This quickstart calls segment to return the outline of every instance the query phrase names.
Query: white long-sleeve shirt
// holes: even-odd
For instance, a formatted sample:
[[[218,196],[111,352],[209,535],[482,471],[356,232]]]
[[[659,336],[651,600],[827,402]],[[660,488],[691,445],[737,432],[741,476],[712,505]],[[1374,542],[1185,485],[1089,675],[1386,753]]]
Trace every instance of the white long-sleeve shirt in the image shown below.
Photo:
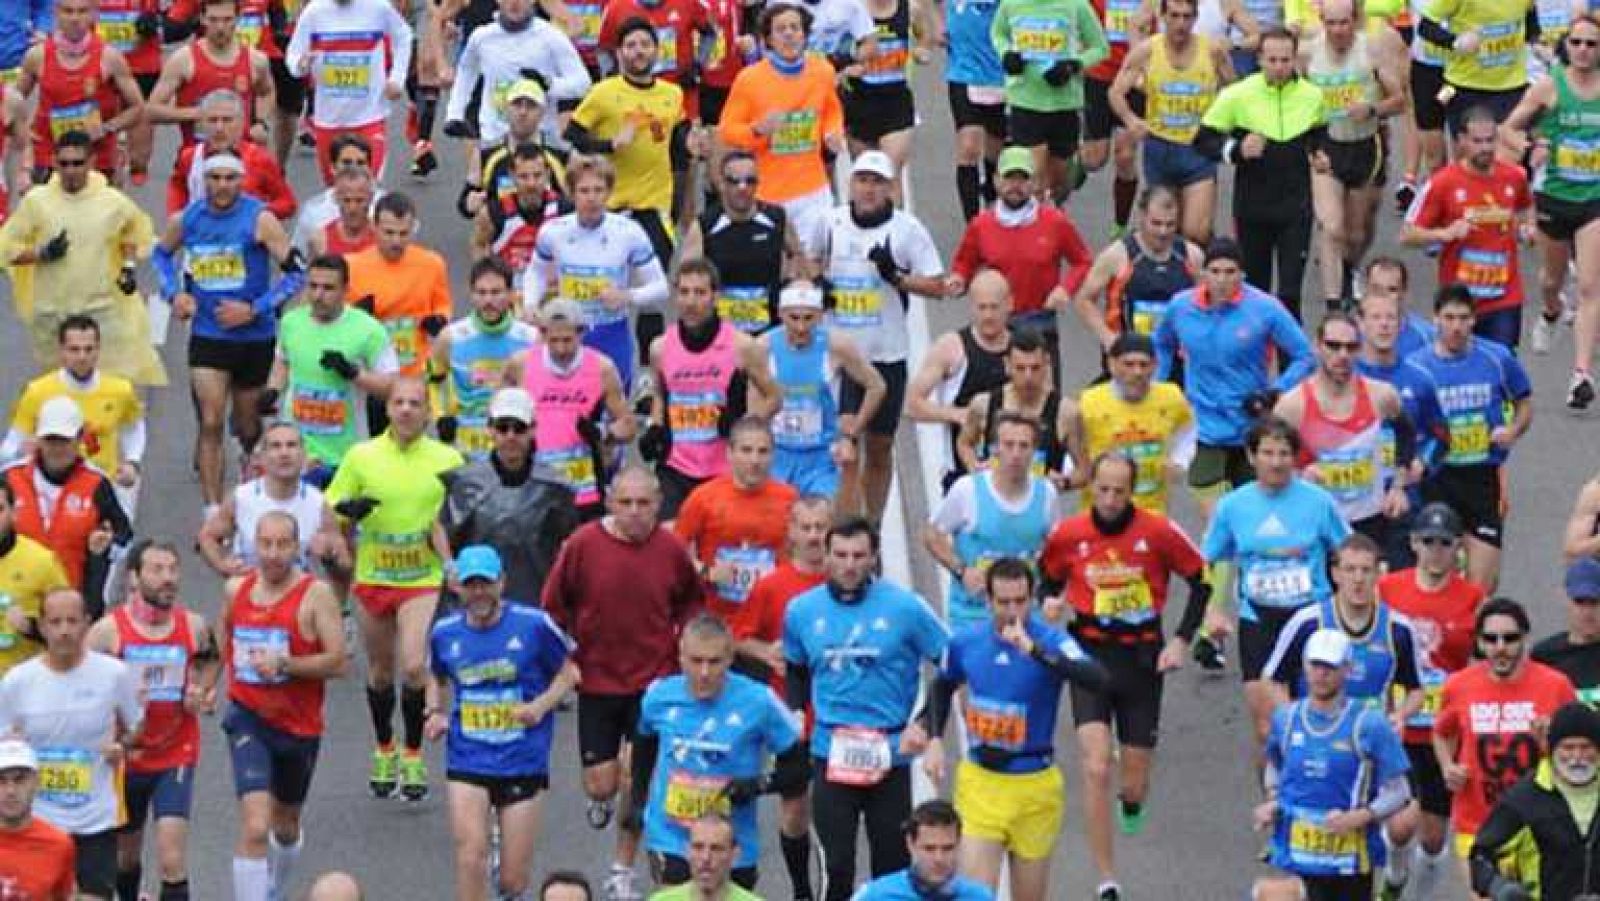
[[[447,105],[446,120],[459,120],[464,117],[475,85],[482,79],[483,99],[479,107],[478,123],[480,140],[486,144],[501,141],[508,128],[504,115],[504,92],[522,76],[522,69],[536,70],[548,85],[544,129],[551,140],[557,139],[558,104],[562,101],[577,101],[590,89],[591,80],[578,52],[568,36],[560,29],[541,19],[532,18],[522,31],[509,32],[497,21],[474,30],[468,40],[457,64],[457,73]]]
[[[574,212],[560,216],[542,226],[523,281],[524,309],[537,310],[548,292],[577,301],[584,310],[588,327],[627,319],[627,310],[607,310],[596,296],[582,296],[590,292],[562,290],[562,282],[599,282],[628,291],[633,307],[658,308],[669,298],[669,284],[646,233],[635,221],[616,213],[607,212],[597,226],[585,227]]]
[[[302,10],[286,55],[286,65],[295,77],[312,76],[314,96],[313,125],[322,128],[353,128],[387,120],[391,104],[383,93],[387,84],[403,91],[412,51],[413,30],[387,0],[314,0]],[[385,71],[386,54],[390,63]]]

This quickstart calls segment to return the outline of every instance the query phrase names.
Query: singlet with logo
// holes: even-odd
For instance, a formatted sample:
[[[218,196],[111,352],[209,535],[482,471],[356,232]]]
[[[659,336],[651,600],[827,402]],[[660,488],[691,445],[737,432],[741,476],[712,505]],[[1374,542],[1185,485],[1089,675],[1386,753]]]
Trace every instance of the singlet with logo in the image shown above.
[[[780,407],[772,422],[776,447],[783,450],[802,451],[828,448],[837,433],[837,378],[830,361],[828,330],[819,326],[812,332],[809,344],[802,348],[792,347],[785,330],[779,329],[770,334],[771,370],[781,395]]]
[[[1131,234],[1122,238],[1127,261],[1107,287],[1108,326],[1117,332],[1132,331],[1140,335],[1153,336],[1165,315],[1168,303],[1178,293],[1194,286],[1195,281],[1188,257],[1188,246],[1182,238],[1177,239],[1164,259],[1148,254],[1136,236]]]
[[[1382,93],[1366,33],[1357,33],[1342,59],[1336,58],[1325,31],[1310,40],[1308,49],[1307,78],[1322,90],[1329,139],[1344,143],[1365,141],[1375,137],[1380,126],[1380,119],[1374,114],[1359,122],[1349,119],[1347,108],[1356,103],[1374,105],[1381,99]]]
[[[1176,144],[1190,144],[1198,132],[1203,114],[1213,101],[1221,84],[1211,54],[1211,36],[1196,34],[1191,37],[1189,64],[1179,67],[1174,62],[1165,36],[1152,40],[1145,80],[1146,104],[1146,120],[1151,136]]]
[[[726,439],[718,432],[723,410],[731,403],[734,379],[739,367],[737,331],[729,322],[719,320],[717,331],[710,344],[698,353],[685,347],[679,326],[668,327],[663,337],[662,358],[657,364],[661,370],[668,425],[672,438],[667,464],[678,473],[700,481],[721,474],[728,469]]]
[[[963,566],[985,572],[1000,558],[1013,557],[1034,563],[1053,524],[1055,493],[1048,480],[1031,476],[1027,482],[1027,492],[1021,504],[1002,499],[995,490],[992,470],[966,475],[971,518],[964,529],[955,532],[953,539],[955,551]],[[946,619],[953,627],[989,619],[985,598],[968,594],[961,580],[952,578],[949,585]],[[947,506],[961,489],[959,482],[946,497]]]
[[[757,334],[769,328],[776,319],[775,300],[782,273],[787,215],[782,207],[759,202],[750,219],[735,221],[719,208],[708,209],[700,217],[703,253],[716,267],[722,280],[715,304],[720,317],[747,334]]]
[[[542,345],[535,345],[526,352],[523,385],[532,398],[537,415],[534,430],[536,462],[557,472],[574,493],[577,504],[581,506],[599,503],[601,466],[598,451],[587,443],[577,431],[579,418],[593,417],[602,404],[604,393],[601,359],[590,349],[580,349],[566,372],[558,372],[549,358],[549,350]]]
[[[446,328],[449,339],[449,379],[457,425],[455,445],[469,460],[485,458],[494,447],[488,427],[488,406],[509,360],[516,354],[528,351],[537,341],[537,333],[533,326],[514,318],[512,313],[506,312],[499,323],[492,326],[483,323],[476,314],[457,320]]]
[[[1381,514],[1384,496],[1383,424],[1372,401],[1371,388],[1365,378],[1352,379],[1354,394],[1350,415],[1340,420],[1327,414],[1311,381],[1302,384],[1303,414],[1300,430],[1302,445],[1300,460],[1302,466],[1316,465],[1322,487],[1332,495],[1345,521],[1354,523]]]
[[[241,579],[231,603],[225,660],[229,698],[273,727],[296,737],[317,738],[323,733],[325,684],[323,679],[307,679],[261,673],[249,663],[251,652],[258,649],[281,655],[306,656],[323,652],[321,640],[303,636],[298,615],[307,595],[316,582],[315,576],[304,574],[269,606],[255,603],[252,596],[259,581],[259,571],[252,571]]]
[[[199,647],[191,629],[189,612],[179,604],[171,609],[171,630],[165,637],[158,639],[147,638],[134,624],[129,605],[116,607],[112,614],[118,637],[119,656],[133,673],[145,703],[145,720],[137,741],[137,752],[130,755],[126,765],[131,773],[152,773],[198,763],[200,738],[197,715],[184,707],[194,654]]]
[[[1541,134],[1550,141],[1549,155],[1538,193],[1574,204],[1590,204],[1600,201],[1600,98],[1585,100],[1573,93],[1566,66],[1555,66],[1550,74],[1556,89],[1556,105],[1541,117],[1538,127]]]
[[[298,561],[303,569],[310,564],[309,551],[312,538],[322,527],[326,505],[323,493],[314,486],[299,482],[291,496],[285,499],[272,498],[267,492],[264,478],[258,478],[238,485],[233,489],[234,521],[233,553],[248,565],[254,567],[258,562],[255,544],[257,526],[264,515],[271,512],[287,513],[296,520],[300,549]]]

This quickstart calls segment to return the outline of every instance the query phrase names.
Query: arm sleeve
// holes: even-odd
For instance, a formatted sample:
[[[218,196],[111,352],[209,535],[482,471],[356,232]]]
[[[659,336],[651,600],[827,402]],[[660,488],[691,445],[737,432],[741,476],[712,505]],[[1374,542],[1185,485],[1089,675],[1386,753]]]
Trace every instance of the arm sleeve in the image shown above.
[[[642,811],[649,796],[649,791],[659,757],[660,739],[657,735],[644,733],[645,723],[641,717],[639,729],[633,740],[633,770],[631,784],[634,799],[640,799],[633,806],[637,811]]]
[[[1093,693],[1100,693],[1110,685],[1110,672],[1091,655],[1084,651],[1074,638],[1058,630],[1050,629],[1036,636],[1032,657],[1039,662],[1078,687]]]
[[[1302,669],[1302,652],[1310,631],[1315,629],[1315,619],[1308,620],[1297,614],[1278,636],[1262,673],[1276,683],[1294,686]]]
[[[1192,463],[1197,452],[1197,434],[1195,425],[1192,421],[1188,421],[1174,431],[1169,440],[1169,448],[1166,462],[1171,466],[1187,469]]]
[[[1409,690],[1415,690],[1421,686],[1417,660],[1418,650],[1414,631],[1407,623],[1396,623],[1395,633],[1397,648],[1397,653],[1395,681],[1399,685]]]
[[[1206,581],[1203,568],[1199,573],[1186,577],[1188,592],[1183,610],[1175,634],[1186,641],[1193,641],[1195,635],[1202,623],[1212,592],[1211,584]]]
[[[146,450],[147,436],[146,424],[144,418],[140,416],[119,429],[119,443],[123,460],[138,464],[143,458]],[[3,457],[3,451],[0,451],[0,457]]]
[[[587,154],[608,155],[614,152],[614,145],[610,140],[602,139],[594,135],[590,125],[586,124],[584,112],[592,107],[587,103],[580,106],[569,121],[563,137],[581,153]]]
[[[1385,820],[1397,813],[1409,802],[1411,795],[1409,780],[1403,772],[1389,777],[1379,787],[1375,796],[1367,805],[1379,821]]]
[[[805,710],[811,699],[811,687],[812,677],[809,667],[789,659],[785,672],[785,700],[790,709],[798,711]]]

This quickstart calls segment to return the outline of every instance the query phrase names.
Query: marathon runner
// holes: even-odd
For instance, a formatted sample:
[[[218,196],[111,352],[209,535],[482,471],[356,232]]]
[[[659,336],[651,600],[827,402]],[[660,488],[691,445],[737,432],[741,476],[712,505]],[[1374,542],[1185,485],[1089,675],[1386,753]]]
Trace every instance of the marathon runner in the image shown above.
[[[357,396],[384,399],[399,371],[399,361],[384,326],[364,309],[346,305],[350,269],[345,259],[338,256],[318,256],[307,266],[305,302],[283,315],[265,396],[267,408],[284,405],[283,418],[299,427],[310,465],[305,474],[308,482],[325,489],[346,453],[357,443]]]
[[[987,886],[958,872],[958,862],[966,856],[962,843],[962,819],[950,802],[932,798],[913,809],[904,826],[907,868],[875,879],[859,888],[853,901],[908,901],[930,895],[951,901],[989,901],[994,894]]]
[[[922,752],[929,741],[926,727],[912,718],[922,662],[936,660],[945,650],[949,632],[918,594],[873,576],[878,564],[878,533],[866,519],[852,518],[832,526],[826,542],[828,582],[793,599],[785,612],[783,634],[787,702],[793,711],[815,708],[815,726],[809,743],[813,762],[813,820],[824,863],[823,901],[845,901],[854,890],[858,831],[864,818],[874,878],[886,875],[908,864],[908,850],[899,841],[899,827],[911,808],[910,757]]]
[[[956,452],[969,475],[987,467],[998,441],[997,424],[1003,414],[1014,413],[1034,422],[1038,428],[1030,470],[1033,474],[1051,479],[1059,490],[1065,490],[1080,467],[1081,449],[1068,442],[1076,439],[1069,427],[1076,413],[1076,404],[1050,384],[1049,352],[1038,333],[1027,330],[1013,333],[1006,359],[1007,382],[999,388],[975,396],[967,407],[967,418],[957,438]]]
[[[1600,135],[1600,73],[1600,22],[1587,13],[1573,20],[1564,42],[1566,63],[1551,67],[1549,77],[1535,81],[1502,127],[1517,148],[1529,143],[1528,132],[1538,120],[1534,162],[1544,167],[1534,198],[1542,255],[1541,284],[1544,306],[1532,336],[1535,353],[1543,343],[1546,352],[1553,324],[1561,315],[1561,291],[1570,264],[1576,264],[1578,300],[1574,331],[1574,363],[1565,403],[1573,409],[1585,410],[1596,396],[1590,369],[1595,343],[1600,334],[1600,244],[1600,229],[1590,228],[1600,216],[1600,164],[1585,157],[1582,150]]]
[[[721,316],[715,302],[722,288],[718,269],[705,258],[684,257],[672,276],[677,323],[652,342],[648,356],[656,388],[650,403],[651,424],[640,439],[641,456],[649,443],[665,493],[662,517],[675,520],[686,498],[700,485],[729,472],[731,428],[745,415],[767,418],[775,408],[780,394],[757,341]]]
[[[332,180],[330,144],[337,133],[356,132],[366,139],[372,148],[372,171],[382,177],[387,149],[387,123],[393,101],[402,97],[413,48],[413,31],[401,15],[387,0],[313,0],[300,11],[284,58],[287,71],[294,79],[312,79],[310,116],[316,152],[324,183]]]
[[[1305,898],[1321,901],[1354,901],[1372,898],[1374,874],[1385,859],[1379,826],[1405,808],[1411,794],[1406,777],[1410,767],[1396,731],[1379,710],[1345,692],[1345,684],[1355,669],[1350,638],[1338,630],[1321,628],[1306,642],[1304,676],[1308,688],[1305,697],[1274,710],[1267,742],[1267,798],[1254,809],[1256,829],[1270,832],[1268,863],[1300,880]]]
[[[308,461],[304,438],[298,426],[288,422],[275,422],[264,431],[259,458],[262,474],[235,487],[210,518],[202,524],[197,541],[201,557],[217,574],[227,579],[242,576],[260,565],[254,537],[261,518],[269,512],[284,512],[296,521],[300,547],[296,563],[308,572],[314,562],[322,563],[331,581],[342,587],[348,582],[350,566],[349,551],[336,516],[311,477],[303,477]]]
[[[455,840],[455,897],[467,901],[522,897],[527,890],[549,779],[550,748],[554,737],[556,706],[578,682],[578,670],[571,658],[572,642],[543,611],[526,604],[508,603],[503,596],[506,580],[499,553],[485,544],[463,547],[455,559],[454,583],[462,610],[437,622],[431,630],[426,734],[433,741],[446,736],[447,780],[452,834]],[[488,866],[491,816],[500,836],[493,886],[484,884]]]
[[[224,438],[230,430],[248,461],[259,438],[262,415],[260,400],[272,370],[279,309],[298,293],[305,280],[302,256],[292,248],[283,227],[260,200],[241,194],[245,164],[234,155],[215,155],[202,164],[207,195],[171,217],[151,259],[160,279],[160,292],[180,320],[192,320],[188,353],[192,394],[199,424],[194,455],[207,517],[222,499],[225,463]],[[269,266],[276,261],[282,277],[273,282]],[[176,257],[184,256],[181,271]]]
[[[608,198],[616,183],[616,169],[603,157],[575,156],[569,162],[567,174],[574,211],[544,223],[539,231],[532,260],[523,280],[523,316],[534,317],[546,296],[573,301],[582,307],[583,343],[605,355],[615,366],[625,393],[631,392],[635,367],[634,336],[628,332],[628,307],[646,309],[659,306],[667,299],[668,283],[648,234],[635,221],[607,210]]]
[[[93,166],[114,183],[120,183],[117,136],[143,117],[144,98],[124,56],[94,33],[95,4],[90,0],[54,0],[53,32],[32,43],[22,61],[15,87],[18,97],[27,98],[38,88],[31,131],[33,183],[46,183],[55,167],[54,152],[63,135],[76,131],[87,133],[93,149]]]
[[[158,901],[187,901],[189,894],[188,844],[195,770],[200,754],[199,712],[214,713],[222,664],[214,635],[203,617],[180,603],[180,556],[175,544],[145,541],[130,550],[125,571],[128,582],[126,601],[92,626],[86,639],[91,650],[123,660],[130,667],[144,706],[143,725],[128,751],[123,774],[123,804],[127,817],[118,834],[117,899],[136,901],[141,897],[144,823],[153,812],[160,888]]]
[[[38,655],[43,648],[38,624],[42,600],[49,591],[70,586],[68,576],[55,554],[49,547],[18,532],[16,523],[17,501],[16,492],[9,480],[0,479],[0,585],[4,586],[5,603],[0,611],[0,677],[21,663]]]
[[[239,800],[239,832],[232,861],[233,897],[239,901],[266,901],[289,894],[294,866],[306,841],[301,821],[324,730],[324,682],[345,676],[348,665],[338,601],[328,586],[296,565],[300,546],[297,523],[290,514],[273,510],[259,518],[255,535],[260,567],[225,583],[223,615],[217,629],[227,673],[228,709],[222,722],[232,760],[235,792]]]
[[[1085,99],[1082,142],[1077,162],[1086,175],[1099,171],[1110,160],[1114,167],[1112,189],[1113,209],[1112,230],[1114,238],[1126,231],[1139,189],[1138,138],[1123,128],[1107,95],[1132,47],[1156,30],[1158,5],[1150,0],[1099,0],[1092,3],[1108,44],[1108,56],[1086,71],[1084,85]]]
[[[754,584],[773,569],[785,549],[790,508],[799,496],[795,488],[771,477],[773,436],[765,420],[746,416],[731,427],[726,452],[728,472],[705,481],[689,493],[672,527],[690,550],[705,586],[706,609],[728,623],[738,619]]]
[[[115,658],[90,650],[85,640],[92,621],[83,594],[69,587],[47,591],[41,602],[38,627],[45,649],[37,656],[10,669],[0,681],[0,732],[23,739],[38,752],[40,784],[34,810],[41,818],[71,835],[76,852],[76,893],[73,898],[113,901],[117,871],[117,834],[121,813],[119,773],[140,734],[145,712],[134,670]]]
[[[361,135],[347,132],[334,137],[329,148],[329,165],[333,168],[336,181],[339,174],[348,171],[363,173],[368,177],[368,185],[374,199],[383,194],[371,167],[371,145]],[[310,235],[324,232],[329,223],[342,218],[334,187],[328,187],[306,199],[296,220],[293,235],[294,245],[311,250]],[[373,242],[369,241],[356,248],[348,248],[344,252],[370,247]],[[369,201],[368,222],[372,215]],[[331,248],[323,246],[324,253]]]
[[[563,543],[580,524],[570,488],[550,469],[535,465],[533,434],[536,417],[533,399],[521,388],[502,388],[495,392],[485,411],[493,449],[483,458],[472,461],[447,476],[448,491],[439,522],[451,547],[457,550],[476,543],[492,547],[500,557],[504,571],[503,595],[511,601],[537,607],[550,571]]]
[[[1563,554],[1568,564],[1584,556],[1600,556],[1600,474],[1585,482],[1578,493],[1565,530]]]
[[[1084,390],[1069,414],[1067,429],[1069,445],[1079,449],[1089,462],[1109,452],[1125,455],[1134,465],[1133,503],[1142,509],[1166,513],[1168,483],[1189,468],[1195,455],[1195,430],[1192,411],[1177,384],[1153,381],[1156,359],[1153,343],[1148,337],[1125,331],[1111,343],[1107,356],[1110,380]],[[1079,487],[1091,480],[1087,471],[1073,478]],[[1081,505],[1085,510],[1092,506],[1092,495],[1084,493]]]
[[[196,123],[201,135],[180,149],[168,180],[166,212],[169,216],[182,212],[192,199],[205,196],[204,162],[211,156],[229,154],[239,157],[245,164],[246,174],[241,189],[246,195],[262,201],[281,222],[290,219],[296,211],[295,196],[276,160],[266,148],[246,137],[246,108],[239,95],[231,90],[218,88],[208,93],[198,102]]]
[[[76,891],[75,850],[71,836],[32,813],[40,786],[40,761],[32,748],[22,739],[0,739],[0,884],[6,891],[44,899],[71,899]]]
[[[1017,557],[1000,557],[984,574],[988,619],[970,621],[953,635],[942,657],[929,702],[930,745],[921,765],[938,786],[945,779],[942,737],[956,693],[965,687],[962,705],[966,749],[955,771],[954,806],[963,816],[969,835],[961,853],[961,869],[992,892],[997,889],[1003,864],[1010,868],[1010,896],[1021,901],[1041,901],[1049,896],[1049,865],[1063,820],[1064,778],[1055,763],[1054,735],[1062,688],[1070,683],[1074,694],[1098,695],[1110,687],[1112,676],[1074,639],[1030,609],[1036,583],[1033,565]],[[1097,900],[1120,901],[1113,882],[1098,889]]]
[[[761,851],[756,804],[764,793],[790,797],[804,794],[808,775],[807,746],[802,740],[800,721],[765,684],[728,670],[734,659],[734,637],[723,620],[704,612],[684,626],[679,642],[679,673],[658,679],[645,691],[640,706],[631,789],[635,797],[649,797],[644,811],[645,838],[659,885],[670,886],[690,882],[690,824],[706,814],[726,815],[733,819],[737,851],[731,879],[746,890],[755,888]],[[766,772],[767,758],[776,758],[771,772]]]
[[[614,449],[632,439],[637,428],[617,366],[605,354],[585,345],[584,312],[576,301],[559,298],[547,301],[538,312],[542,340],[510,358],[505,375],[508,384],[524,388],[533,399],[538,416],[533,424],[537,463],[555,471],[573,492],[581,519],[592,520],[604,511],[613,469]]]
[[[619,473],[606,500],[609,516],[581,527],[564,543],[544,588],[541,605],[576,643],[575,660],[583,677],[578,696],[578,740],[590,825],[599,830],[607,827],[619,802],[618,793],[629,784],[622,743],[634,740],[644,689],[676,667],[676,637],[701,608],[702,584],[684,544],[658,522],[662,491],[655,476],[643,468],[630,467]],[[623,793],[615,853],[605,885],[606,897],[623,901],[640,898],[634,869],[640,838],[644,800]]]
[[[537,100],[544,118],[541,129],[549,138],[561,134],[557,112],[577,103],[591,88],[590,76],[571,39],[560,28],[535,14],[535,3],[525,0],[499,0],[494,20],[463,34],[447,105],[445,133],[453,137],[476,139],[478,152],[465,154],[468,163],[467,182],[473,182],[480,165],[507,135],[512,89],[524,80],[534,80],[540,89]],[[473,98],[477,98],[475,122],[467,119]]]
[[[167,26],[164,12],[158,0],[104,0],[96,11],[95,30],[100,39],[123,54],[147,104],[159,77],[163,64],[163,42],[168,31],[178,31]],[[146,184],[153,140],[153,124],[149,115],[144,115],[128,127],[126,148],[131,186],[140,187]]]
[[[541,148],[546,164],[548,187],[564,196],[566,185],[564,155],[551,147],[542,129],[547,105],[547,94],[537,80],[521,77],[504,89],[504,116],[506,131],[501,141],[494,144],[480,143],[478,153],[468,157],[469,165],[476,159],[476,167],[469,170],[457,199],[457,209],[465,218],[475,217],[480,209],[499,202],[501,196],[513,190],[512,162],[515,149],[528,142]]]
[[[1544,639],[1533,647],[1530,658],[1565,673],[1574,686],[1581,701],[1594,707],[1600,700],[1600,643],[1600,616],[1600,562],[1592,558],[1582,558],[1567,566],[1564,578],[1564,586],[1568,604],[1566,629]]]
[[[850,337],[821,323],[824,309],[823,292],[812,282],[798,278],[781,289],[778,304],[782,327],[768,331],[758,338],[778,387],[780,403],[773,422],[775,445],[773,475],[803,494],[817,494],[832,498],[839,494],[840,469],[854,457],[862,423],[874,417],[887,392],[883,378]],[[855,414],[840,412],[838,396],[840,375],[865,388]]]
[[[1474,651],[1474,617],[1485,596],[1482,588],[1461,575],[1456,565],[1462,542],[1463,523],[1448,506],[1435,503],[1423,508],[1413,522],[1410,538],[1416,562],[1415,568],[1393,571],[1378,580],[1379,601],[1410,621],[1416,646],[1417,662],[1424,698],[1422,707],[1406,721],[1402,736],[1411,765],[1410,775],[1416,810],[1390,820],[1385,834],[1390,846],[1385,883],[1393,887],[1413,880],[1413,898],[1431,898],[1449,852],[1446,847],[1452,799],[1431,744],[1432,730],[1439,708],[1442,686],[1450,674],[1470,664]]]
[[[1059,510],[1060,500],[1052,480],[1031,472],[1041,430],[1036,420],[1007,410],[995,418],[993,454],[984,470],[971,472],[957,479],[933,510],[921,539],[931,558],[949,574],[944,616],[955,629],[986,619],[987,570],[1000,558],[1019,558],[1032,566]]]
[[[1490,120],[1504,121],[1522,98],[1528,82],[1527,60],[1529,39],[1540,34],[1538,4],[1529,0],[1429,0],[1417,25],[1416,35],[1448,49],[1444,64],[1444,85],[1452,89],[1446,105],[1448,130],[1457,141],[1469,130],[1470,110],[1481,107]]]
[[[942,332],[929,347],[907,388],[905,416],[914,422],[942,424],[950,437],[942,455],[946,460],[942,486],[945,490],[967,471],[958,453],[958,437],[968,418],[969,405],[977,395],[1001,389],[1007,382],[1006,363],[1012,337],[1008,325],[1011,309],[1010,288],[998,272],[980,271],[967,288],[968,324],[955,331]]]
[[[1181,209],[1193,209],[1189,203],[1181,203],[1177,188],[1155,181],[1138,196],[1139,221],[1132,234],[1121,237],[1100,252],[1074,296],[1074,309],[1081,320],[1097,339],[1103,351],[1109,351],[1118,336],[1126,332],[1153,337],[1172,297],[1194,286],[1196,275],[1204,267],[1202,245],[1179,236]],[[1105,310],[1099,308],[1103,294]]]
[[[948,54],[944,68],[951,117],[955,130],[955,187],[965,220],[970,223],[984,206],[995,201],[998,157],[1005,144],[1006,124],[1004,84],[1006,76],[990,36],[996,4],[979,0],[960,0],[946,4],[942,33]],[[935,24],[935,37],[941,33]]]
[[[1265,667],[1278,637],[1299,608],[1325,601],[1331,595],[1327,563],[1350,533],[1331,494],[1296,475],[1295,462],[1303,447],[1298,433],[1289,423],[1268,415],[1249,428],[1245,445],[1255,478],[1221,497],[1209,522],[1203,548],[1207,563],[1234,562],[1238,570],[1233,592],[1238,612],[1240,667],[1258,749],[1267,738],[1276,700]],[[1233,628],[1220,604],[1208,613],[1206,626],[1211,635],[1224,636]]]
[[[492,255],[505,264],[516,303],[521,301],[523,290],[522,280],[534,253],[538,234],[543,224],[564,212],[561,194],[552,184],[548,151],[539,144],[521,143],[510,153],[504,170],[510,181],[509,189],[489,192],[473,219],[473,231],[470,244],[474,259]]]
[[[891,193],[897,205],[903,205],[907,166],[913,149],[913,131],[918,119],[910,78],[914,64],[926,65],[931,60],[931,13],[925,4],[901,0],[862,0],[861,6],[874,23],[870,35],[856,43],[857,61],[841,70],[845,77],[842,88],[847,136],[852,158],[874,149],[888,155],[898,176],[891,185]]]
[[[256,133],[265,120],[261,113],[275,103],[273,74],[266,54],[252,46],[239,34],[241,0],[204,0],[199,4],[200,38],[178,46],[160,67],[160,76],[147,95],[147,117],[152,124],[172,122],[179,125],[185,147],[196,143],[211,131],[210,123],[203,123],[203,108],[208,98],[220,90],[234,95],[239,104],[240,135]],[[264,132],[257,139],[265,141]]]
[[[337,210],[335,217],[316,230],[304,235],[303,243],[308,256],[313,258],[327,254],[345,256],[361,252],[375,246],[377,238],[372,212],[376,191],[370,172],[363,169],[350,168],[337,170],[330,191]]]
[[[1133,149],[1128,153],[1130,173],[1133,154],[1142,146],[1144,182],[1150,187],[1165,186],[1181,200],[1181,232],[1195,246],[1205,248],[1212,236],[1217,193],[1217,164],[1194,146],[1204,116],[1222,87],[1236,79],[1226,40],[1195,32],[1203,3],[1193,0],[1169,0],[1161,4],[1161,33],[1146,37],[1133,44],[1107,92],[1108,106],[1124,127],[1123,138]],[[1142,93],[1142,110],[1134,105]],[[1148,216],[1147,204],[1141,201],[1141,210]]]
[[[1424,382],[1437,398],[1448,432],[1448,450],[1439,468],[1425,477],[1421,487],[1423,500],[1448,503],[1466,521],[1466,574],[1492,594],[1497,586],[1506,512],[1504,466],[1514,445],[1531,427],[1533,412],[1530,381],[1520,362],[1503,344],[1476,336],[1475,301],[1468,286],[1447,283],[1438,290],[1434,305],[1437,336],[1433,344],[1408,358],[1408,362],[1425,374]]]
[[[1061,599],[1074,612],[1070,631],[1083,650],[1107,672],[1103,687],[1096,691],[1073,686],[1072,700],[1084,789],[1085,833],[1100,881],[1099,898],[1110,901],[1122,898],[1113,863],[1112,814],[1113,762],[1118,760],[1116,822],[1123,835],[1140,835],[1148,816],[1149,795],[1165,674],[1182,666],[1212,593],[1204,578],[1204,559],[1184,531],[1160,512],[1141,508],[1135,503],[1137,466],[1130,457],[1114,450],[1096,456],[1088,471],[1089,510],[1056,523],[1039,555],[1048,615]],[[1161,620],[1173,574],[1186,580],[1190,589],[1173,637],[1163,640]]]
[[[429,380],[437,395],[432,406],[440,412],[435,427],[441,440],[458,448],[468,460],[486,458],[495,444],[489,426],[488,406],[495,389],[499,387],[509,361],[516,355],[527,353],[539,337],[533,326],[519,319],[511,309],[518,299],[513,290],[514,272],[502,257],[482,257],[474,263],[468,274],[472,305],[470,314],[449,324],[434,340],[428,366]]]

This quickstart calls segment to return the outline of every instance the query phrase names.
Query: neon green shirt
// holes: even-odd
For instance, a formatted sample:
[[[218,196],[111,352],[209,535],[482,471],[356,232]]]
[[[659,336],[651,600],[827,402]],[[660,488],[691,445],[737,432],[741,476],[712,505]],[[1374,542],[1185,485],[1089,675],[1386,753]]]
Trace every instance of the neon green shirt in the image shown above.
[[[662,889],[650,896],[650,901],[694,901],[693,883],[685,883],[680,885]],[[727,885],[727,891],[724,897],[724,901],[764,901],[761,897],[731,882]]]
[[[358,524],[356,578],[360,584],[407,588],[438,586],[443,578],[441,563],[431,544],[432,529],[447,492],[439,476],[464,464],[463,457],[454,448],[422,435],[402,450],[388,432],[350,448],[324,496],[330,506],[355,497],[369,497],[380,503]]]
[[[315,319],[308,304],[289,311],[280,322],[276,356],[287,363],[289,376],[282,401],[284,415],[300,427],[309,457],[335,468],[357,440],[355,403],[358,392],[353,383],[321,365],[322,355],[328,351],[341,351],[350,362],[374,372],[389,373],[398,372],[398,361],[382,324],[360,308],[347,307],[335,322],[325,323]]]

